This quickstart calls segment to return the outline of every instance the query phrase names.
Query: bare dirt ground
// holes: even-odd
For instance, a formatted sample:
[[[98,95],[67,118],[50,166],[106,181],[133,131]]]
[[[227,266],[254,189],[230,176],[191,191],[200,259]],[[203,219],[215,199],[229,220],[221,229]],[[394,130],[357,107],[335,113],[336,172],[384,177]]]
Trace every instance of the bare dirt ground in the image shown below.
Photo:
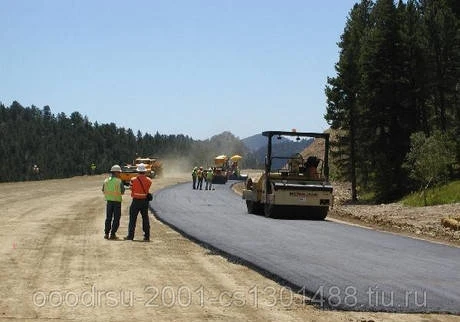
[[[395,203],[376,205],[354,205],[349,203],[351,196],[351,188],[349,184],[345,183],[334,183],[335,195],[335,204],[334,209],[330,212],[330,217],[363,225],[378,229],[402,234],[413,237],[436,241],[455,246],[460,246],[460,231],[444,227],[441,223],[441,219],[449,216],[456,217],[460,216],[460,203],[422,207],[411,207],[405,206],[400,203]]]
[[[176,321],[409,321],[460,321],[460,316],[429,314],[401,314],[325,311],[307,304],[302,296],[291,292],[273,281],[246,267],[232,262],[190,241],[157,220],[151,214],[151,243],[141,242],[142,236],[141,221],[139,217],[134,241],[111,241],[103,239],[103,229],[105,217],[105,203],[100,189],[104,176],[87,176],[68,179],[0,184],[0,204],[2,221],[0,227],[0,320],[65,321],[69,320],[84,321]],[[154,180],[152,191],[173,184],[190,180],[187,175],[177,175]],[[129,198],[129,189],[123,199],[121,224],[118,234],[121,238],[127,234]]]

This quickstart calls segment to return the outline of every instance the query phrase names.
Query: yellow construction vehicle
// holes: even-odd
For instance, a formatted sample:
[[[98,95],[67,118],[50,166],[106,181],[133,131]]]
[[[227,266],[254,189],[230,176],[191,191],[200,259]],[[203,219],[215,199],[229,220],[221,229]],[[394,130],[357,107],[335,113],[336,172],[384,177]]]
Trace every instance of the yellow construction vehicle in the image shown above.
[[[147,172],[146,170],[146,175],[152,178],[157,177],[161,177],[163,168],[162,169],[162,164],[156,157],[144,158],[139,157],[134,160],[134,164],[137,166],[138,164],[142,163],[145,165]]]
[[[227,182],[228,178],[228,164],[229,158],[225,155],[220,155],[214,158],[213,177],[212,183],[220,184],[224,184]]]
[[[243,174],[241,174],[240,163],[243,157],[239,155],[233,155],[230,159],[229,172],[228,179],[231,180],[245,180],[247,179],[247,175]]]
[[[125,185],[129,185],[131,178],[132,178],[138,175],[137,169],[137,165],[141,163],[145,164],[146,171],[145,175],[151,178],[161,177],[163,168],[162,169],[162,164],[157,158],[151,157],[149,158],[139,157],[134,160],[132,164],[128,164],[122,167],[122,171],[120,174],[120,178]]]
[[[329,133],[292,132],[276,131],[267,131],[262,134],[268,138],[268,146],[264,174],[257,180],[247,178],[246,187],[243,191],[243,197],[246,201],[248,213],[263,214],[268,217],[288,216],[292,215],[312,219],[323,220],[327,215],[329,209],[333,204],[333,189],[329,181],[328,155],[329,145]],[[315,156],[311,156],[306,159],[299,153],[289,156],[272,153],[272,138],[294,137],[300,140],[300,136],[324,139],[325,151],[322,160]],[[275,159],[283,159],[284,166],[278,169],[272,166]]]

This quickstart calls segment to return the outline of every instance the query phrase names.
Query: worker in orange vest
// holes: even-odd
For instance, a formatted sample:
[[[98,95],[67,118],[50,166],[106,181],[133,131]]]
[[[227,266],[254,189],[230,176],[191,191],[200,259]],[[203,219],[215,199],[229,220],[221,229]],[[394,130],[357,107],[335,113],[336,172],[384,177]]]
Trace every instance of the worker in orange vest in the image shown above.
[[[144,234],[143,241],[150,241],[150,226],[148,214],[148,208],[149,204],[148,195],[150,195],[149,190],[152,184],[152,180],[145,176],[146,168],[144,164],[140,163],[137,167],[138,176],[132,178],[130,182],[132,202],[129,209],[130,216],[129,221],[128,234],[125,238],[125,240],[134,240],[135,228],[138,214],[140,211],[142,218],[142,226]]]

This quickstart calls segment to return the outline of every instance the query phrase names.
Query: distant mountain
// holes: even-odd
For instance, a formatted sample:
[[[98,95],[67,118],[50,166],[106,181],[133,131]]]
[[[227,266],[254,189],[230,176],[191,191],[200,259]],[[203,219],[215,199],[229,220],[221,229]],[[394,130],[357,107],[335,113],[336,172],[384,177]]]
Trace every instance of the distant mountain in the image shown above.
[[[219,134],[213,136],[209,139],[202,141],[196,141],[191,153],[191,159],[204,165],[211,164],[215,157],[219,155],[224,155],[231,156],[236,154],[241,155],[246,155],[247,149],[244,145],[239,138],[235,137],[230,131],[226,131]]]
[[[260,134],[258,134],[241,140],[246,147],[251,152],[247,155],[245,165],[248,167],[259,168],[263,166],[267,149],[267,145],[268,139]],[[301,152],[307,148],[313,141],[313,139],[305,139],[298,141],[293,141],[283,137],[281,139],[273,138],[273,142],[272,151],[273,155],[288,157]],[[281,168],[284,164],[286,160],[275,159],[273,162],[273,168]]]
[[[266,137],[261,134],[257,134],[252,136],[251,136],[241,140],[246,147],[247,148],[251,151],[253,152],[259,150],[259,149],[267,146],[267,137]],[[279,142],[289,141],[289,140],[283,137]]]
[[[242,142],[248,150],[253,151],[255,151],[263,146],[267,144],[267,138],[265,137],[261,134],[257,134],[243,139],[241,140]]]

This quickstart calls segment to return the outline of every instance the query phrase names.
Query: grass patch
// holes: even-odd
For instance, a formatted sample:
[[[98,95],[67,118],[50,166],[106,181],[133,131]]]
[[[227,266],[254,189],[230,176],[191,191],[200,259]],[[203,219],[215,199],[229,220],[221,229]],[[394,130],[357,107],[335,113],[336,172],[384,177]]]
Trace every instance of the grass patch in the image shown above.
[[[358,203],[361,204],[371,204],[375,203],[376,195],[375,197],[375,192],[369,190],[365,192],[362,192],[358,191]]]
[[[446,185],[430,188],[426,190],[426,204],[427,206],[453,203],[460,202],[460,180],[456,180]],[[424,198],[423,193],[420,191],[411,194],[405,197],[401,200],[404,205],[418,207],[425,206]]]

